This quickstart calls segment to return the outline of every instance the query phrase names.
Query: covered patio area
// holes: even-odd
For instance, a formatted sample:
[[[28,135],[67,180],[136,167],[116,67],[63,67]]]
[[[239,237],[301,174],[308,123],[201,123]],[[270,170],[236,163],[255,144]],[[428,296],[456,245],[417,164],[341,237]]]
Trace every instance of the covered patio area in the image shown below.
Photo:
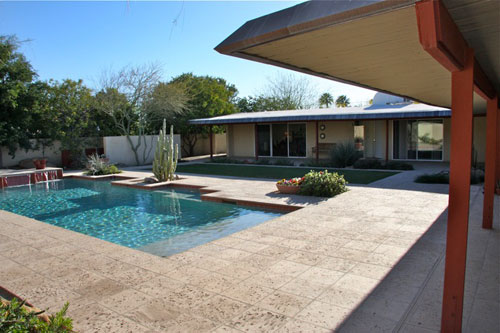
[[[334,80],[391,93],[420,102],[451,109],[450,180],[446,230],[446,237],[441,236],[441,241],[446,243],[446,254],[442,271],[436,270],[436,280],[442,279],[442,287],[436,287],[434,294],[442,294],[442,307],[436,320],[441,322],[438,328],[447,332],[461,332],[470,323],[467,310],[472,300],[467,281],[469,274],[480,274],[484,264],[476,264],[468,258],[468,252],[476,253],[470,244],[474,234],[479,233],[493,239],[490,251],[498,250],[498,233],[493,228],[494,202],[495,185],[500,177],[500,123],[499,110],[500,74],[500,2],[483,0],[403,0],[399,1],[311,1],[248,22],[215,48],[221,53],[274,65]],[[472,151],[473,119],[474,115],[487,115],[486,152],[484,197],[479,191],[483,209],[470,209],[469,204],[476,194],[470,190],[470,171]],[[496,286],[493,294],[498,305],[498,259],[484,255],[493,268]],[[428,320],[432,314],[436,315],[435,308],[433,313],[424,315],[422,321]]]

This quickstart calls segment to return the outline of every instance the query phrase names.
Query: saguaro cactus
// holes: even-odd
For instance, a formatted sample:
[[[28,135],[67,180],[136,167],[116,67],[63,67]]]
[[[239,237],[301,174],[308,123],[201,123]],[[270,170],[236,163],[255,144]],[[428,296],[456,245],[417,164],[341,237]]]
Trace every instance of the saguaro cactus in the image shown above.
[[[167,136],[166,131],[166,122],[164,119],[162,130],[160,130],[154,157],[153,164],[153,173],[158,181],[158,182],[162,182],[174,179],[174,174],[177,166],[178,154],[178,144],[174,144],[174,137],[173,126],[170,127],[170,135]]]

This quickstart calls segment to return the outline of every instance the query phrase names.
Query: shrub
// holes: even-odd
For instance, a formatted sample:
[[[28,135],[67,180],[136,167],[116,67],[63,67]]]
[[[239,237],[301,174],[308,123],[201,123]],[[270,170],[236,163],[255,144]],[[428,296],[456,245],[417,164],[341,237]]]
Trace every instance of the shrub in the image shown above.
[[[24,301],[19,303],[15,298],[10,301],[11,302],[2,300],[0,303],[0,332],[41,332],[45,333],[54,332],[63,333],[68,332],[72,332],[72,319],[67,317],[66,314],[69,304],[67,302],[60,311],[54,315],[49,316],[47,321],[39,317],[44,311],[38,312],[31,311],[24,305]]]
[[[256,161],[255,164],[262,165],[267,165],[271,164],[270,160],[268,159],[260,159]]]
[[[238,160],[225,157],[217,157],[210,160],[205,163],[216,163],[233,164],[245,164],[245,161]]]
[[[361,156],[361,152],[356,149],[353,143],[349,142],[344,142],[346,143],[341,143],[337,144],[335,148],[331,150],[330,156],[331,154],[331,160],[334,167],[344,168],[348,166],[352,166]]]
[[[385,169],[394,170],[414,170],[414,168],[411,164],[399,161],[388,161],[385,165]]]
[[[415,182],[419,183],[440,184],[448,184],[449,182],[449,177],[448,173],[444,172],[439,172],[441,173],[428,174],[424,174],[417,177],[416,176]]]
[[[278,159],[273,162],[274,165],[287,166],[294,166],[294,162],[292,160],[286,159]]]
[[[354,163],[353,167],[359,169],[383,169],[382,163],[381,163],[379,159],[372,158],[369,158],[365,159],[360,159]]]
[[[346,185],[347,183],[343,176],[336,173],[329,173],[328,170],[322,171],[311,171],[305,175],[300,189],[299,194],[306,195],[324,197],[333,197],[337,195],[347,191]]]
[[[121,172],[115,165],[107,163],[105,159],[100,156],[96,154],[92,154],[94,155],[89,156],[86,167],[86,175],[104,175],[120,173]]]
[[[449,173],[447,172],[438,172],[440,173],[428,174],[424,174],[417,177],[413,180],[417,183],[441,184],[449,184]],[[477,184],[482,182],[482,177],[473,172],[471,172],[471,184]]]
[[[310,159],[300,164],[300,166],[319,167],[333,167],[333,163],[330,161],[321,160],[317,161],[316,159]]]

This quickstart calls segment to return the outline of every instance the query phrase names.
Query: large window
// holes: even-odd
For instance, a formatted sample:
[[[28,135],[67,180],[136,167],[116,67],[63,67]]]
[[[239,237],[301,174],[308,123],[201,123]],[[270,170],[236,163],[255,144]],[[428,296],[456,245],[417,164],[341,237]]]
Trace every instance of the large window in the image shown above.
[[[287,124],[257,125],[258,151],[258,156],[287,157],[306,157],[306,124],[293,124]]]
[[[393,122],[393,158],[407,160],[443,160],[443,120],[400,120]]]

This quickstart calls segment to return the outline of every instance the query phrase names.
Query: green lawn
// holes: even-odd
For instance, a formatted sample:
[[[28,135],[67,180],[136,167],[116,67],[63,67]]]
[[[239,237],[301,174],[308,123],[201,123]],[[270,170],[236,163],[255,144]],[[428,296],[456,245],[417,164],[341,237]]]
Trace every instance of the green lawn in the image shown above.
[[[326,168],[300,167],[281,167],[259,166],[242,165],[234,164],[230,165],[220,164],[210,164],[204,163],[198,164],[185,165],[179,164],[177,167],[177,172],[182,173],[187,173],[230,176],[257,178],[266,178],[278,180],[284,178],[300,177],[307,173],[310,169],[323,170]],[[396,172],[358,170],[343,170],[327,168],[331,172],[337,172],[344,175],[345,179],[350,183],[355,184],[367,184],[396,174]]]

